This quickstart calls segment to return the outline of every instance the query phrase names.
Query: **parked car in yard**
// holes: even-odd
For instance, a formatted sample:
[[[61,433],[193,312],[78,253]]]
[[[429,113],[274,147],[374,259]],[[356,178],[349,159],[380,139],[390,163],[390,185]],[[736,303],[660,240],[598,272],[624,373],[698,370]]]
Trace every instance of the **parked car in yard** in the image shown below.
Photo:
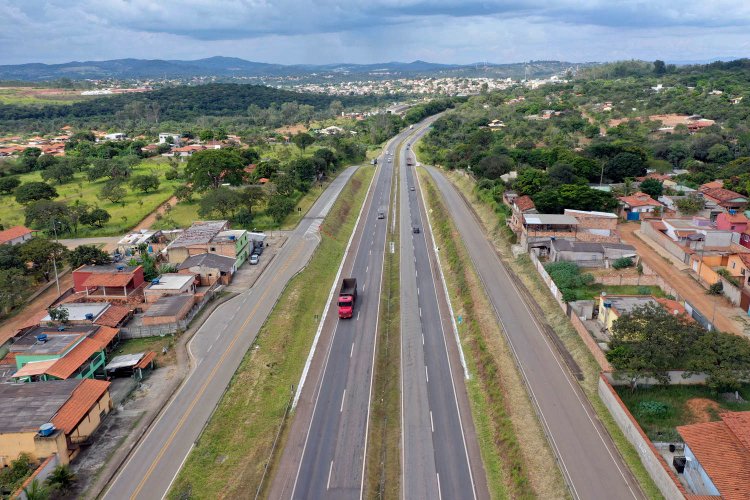
[[[259,255],[257,254],[252,254],[249,259],[249,263],[252,265],[257,265],[259,262]]]

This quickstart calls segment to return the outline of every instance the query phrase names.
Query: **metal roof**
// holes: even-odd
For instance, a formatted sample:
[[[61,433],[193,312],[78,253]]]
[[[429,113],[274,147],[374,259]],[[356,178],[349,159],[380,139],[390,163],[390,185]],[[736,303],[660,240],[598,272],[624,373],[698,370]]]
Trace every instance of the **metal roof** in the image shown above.
[[[179,295],[169,295],[161,297],[154,303],[149,308],[144,314],[145,317],[151,317],[174,316],[182,310],[186,303],[192,303],[194,299],[194,296],[189,294],[181,294]]]
[[[105,366],[105,370],[109,371],[127,367],[132,367],[138,364],[139,361],[145,356],[146,352],[140,352],[140,353],[120,355],[113,357],[111,361]]]
[[[81,378],[68,380],[26,383],[16,383],[0,384],[0,399],[3,403],[0,407],[0,433],[27,432],[37,431],[41,425],[50,422],[53,417],[68,400],[81,382]]]
[[[578,221],[574,217],[558,214],[524,214],[524,223],[536,225],[578,225]]]
[[[203,254],[195,255],[188,258],[178,266],[178,270],[188,269],[195,266],[204,266],[218,269],[224,272],[230,272],[234,267],[237,259],[213,253],[205,253]]]
[[[170,244],[168,248],[176,248],[209,243],[217,234],[225,229],[228,224],[228,220],[214,220],[212,221],[203,221],[195,222]]]

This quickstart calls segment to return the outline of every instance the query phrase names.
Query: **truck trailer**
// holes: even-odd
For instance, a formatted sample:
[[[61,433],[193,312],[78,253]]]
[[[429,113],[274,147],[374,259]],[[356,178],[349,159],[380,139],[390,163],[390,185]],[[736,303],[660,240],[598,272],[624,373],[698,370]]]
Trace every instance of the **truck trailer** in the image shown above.
[[[338,301],[339,313],[339,318],[344,319],[352,318],[353,314],[353,310],[357,296],[357,283],[356,278],[344,278],[340,289]]]

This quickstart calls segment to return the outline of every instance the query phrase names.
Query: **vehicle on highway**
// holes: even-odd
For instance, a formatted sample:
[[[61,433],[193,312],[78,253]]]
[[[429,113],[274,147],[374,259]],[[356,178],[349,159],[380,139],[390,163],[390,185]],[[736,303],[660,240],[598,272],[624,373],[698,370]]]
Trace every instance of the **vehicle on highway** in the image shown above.
[[[409,166],[414,166],[414,159],[410,157],[409,156],[406,160],[406,165]]]
[[[378,163],[378,162],[377,158],[375,158],[371,160],[371,164],[373,165],[377,165]]]
[[[343,279],[339,294],[338,302],[339,310],[339,318],[343,319],[352,318],[353,310],[357,296],[357,283],[356,278],[346,278]]]
[[[419,234],[420,232],[420,228],[415,226],[414,228],[413,226],[413,233],[415,234]]]
[[[382,212],[378,212],[378,214],[377,218],[380,219],[384,219],[385,217],[385,216],[384,212],[380,211]]]
[[[249,264],[252,265],[257,265],[259,262],[259,255],[257,254],[252,254],[249,259]]]
[[[410,191],[415,191],[415,187],[413,186],[411,186],[410,189]]]

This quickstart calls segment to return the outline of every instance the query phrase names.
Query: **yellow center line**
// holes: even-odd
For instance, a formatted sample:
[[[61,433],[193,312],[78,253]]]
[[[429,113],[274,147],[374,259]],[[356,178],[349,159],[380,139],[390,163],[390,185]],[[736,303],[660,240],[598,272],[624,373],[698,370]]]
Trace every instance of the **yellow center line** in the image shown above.
[[[270,292],[272,285],[276,283],[281,275],[297,257],[304,247],[304,240],[302,240],[300,246],[279,271],[275,275],[271,283],[267,286],[265,291],[257,301],[255,306],[211,372],[186,411],[181,418],[166,442],[162,447],[158,455],[144,475],[138,486],[131,496],[131,500],[135,500],[140,492],[176,436],[180,431],[195,406],[211,382],[216,373],[226,357],[232,350],[233,346],[239,339],[243,331],[255,314],[261,303]]]

